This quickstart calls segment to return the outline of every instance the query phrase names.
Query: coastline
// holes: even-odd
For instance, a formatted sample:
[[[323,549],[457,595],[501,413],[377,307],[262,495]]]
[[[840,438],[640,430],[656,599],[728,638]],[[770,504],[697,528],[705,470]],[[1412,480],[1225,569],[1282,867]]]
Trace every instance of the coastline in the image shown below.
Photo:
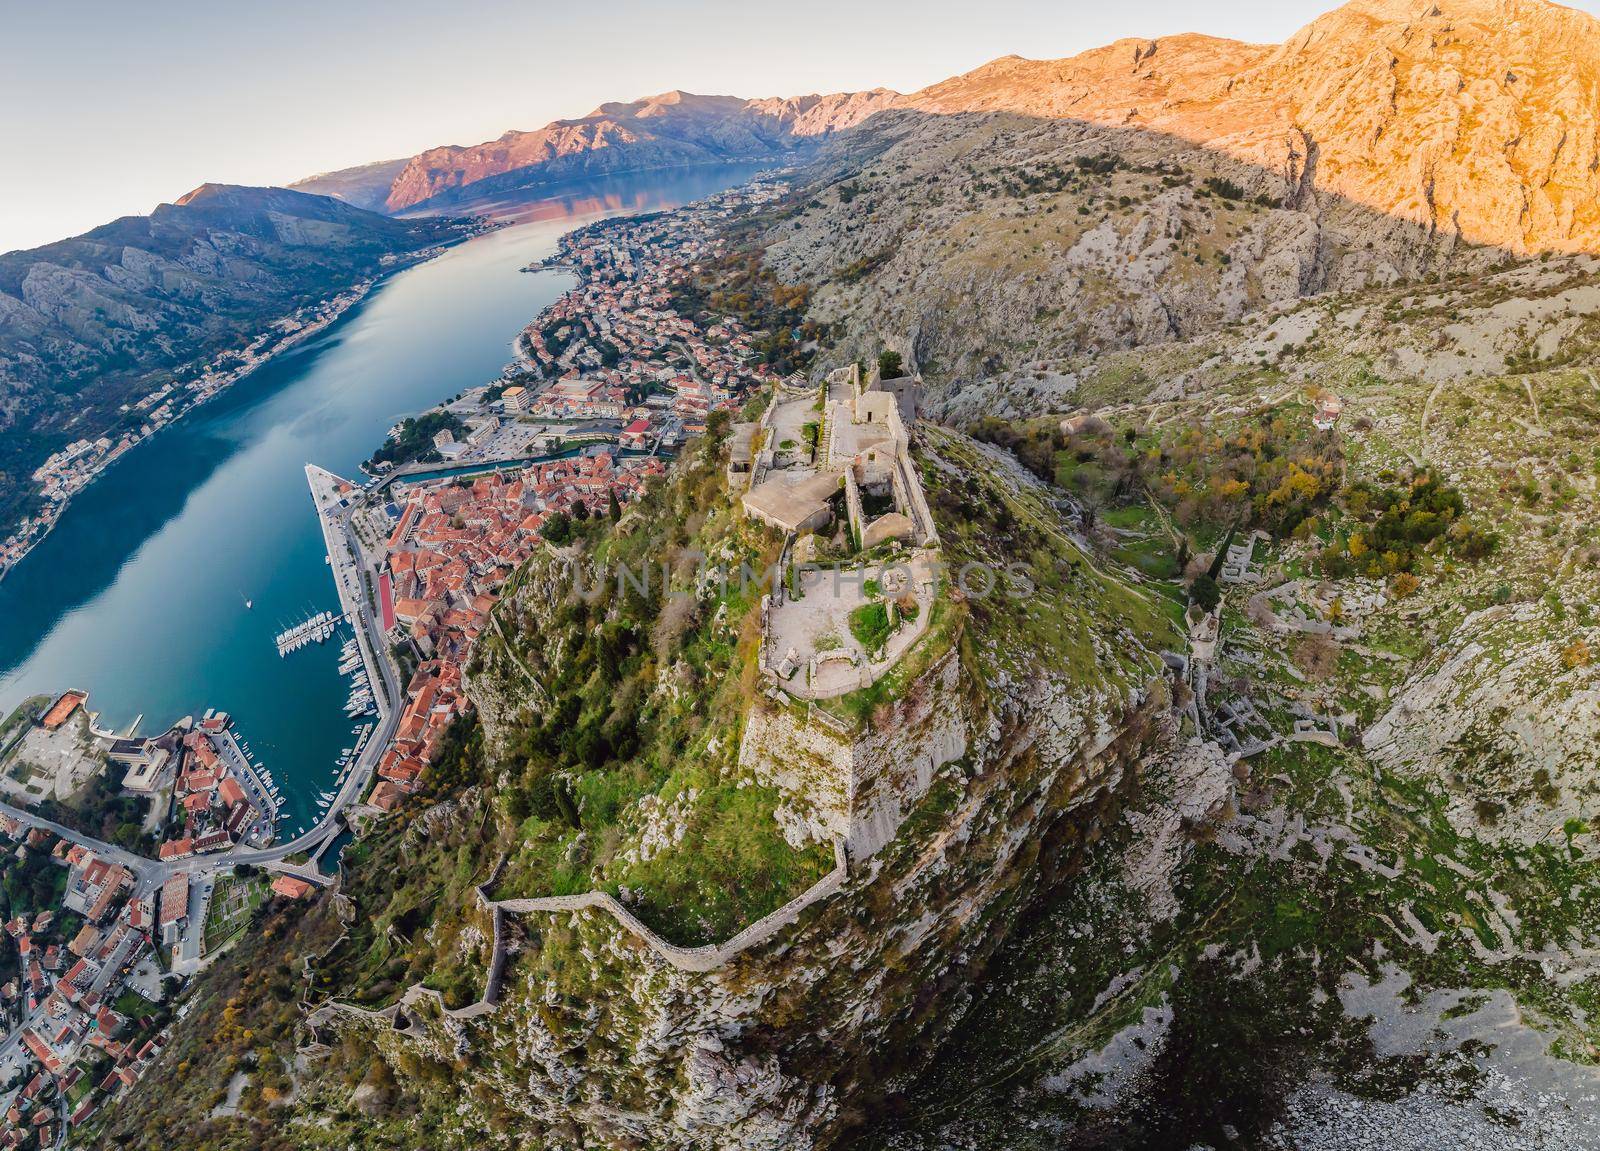
[[[50,516],[42,529],[35,526],[31,538],[9,563],[0,565],[0,583],[53,532],[78,495],[99,483],[126,454],[154,440],[162,432],[179,424],[182,420],[288,350],[327,330],[392,276],[432,260],[451,248],[493,228],[473,231],[445,244],[437,244],[413,254],[415,258],[401,258],[372,276],[341,289],[328,299],[304,306],[268,322],[241,348],[221,350],[208,363],[208,368],[224,356],[248,356],[247,362],[220,375],[215,386],[122,450],[107,456],[91,468],[85,481],[68,496],[49,505]],[[252,358],[248,349],[265,339],[283,324],[297,322],[306,312],[315,314]],[[0,551],[17,543],[17,532],[0,540]]]
[[[257,368],[270,363],[279,352],[303,345],[310,338],[326,331],[337,321],[349,319],[356,310],[355,305],[370,299],[374,289],[381,286],[396,273],[415,269],[430,263],[432,258],[466,242],[510,226],[514,221],[480,221],[477,227],[451,238],[449,243],[436,245],[399,258],[381,270],[381,274],[370,276],[351,285],[330,298],[309,305],[291,314],[295,320],[310,314],[310,320],[300,320],[299,325],[288,331],[269,331],[274,324],[282,324],[281,319],[262,326],[261,331],[272,337],[270,345],[257,345],[259,353],[244,363],[234,362],[225,375],[219,372],[207,382],[206,400],[220,394],[247,377]],[[526,327],[549,315],[573,288],[572,284],[563,282],[554,299],[543,299],[532,309],[522,312],[518,319],[520,327],[511,341],[510,351],[515,358],[511,367],[519,366],[526,363],[524,347],[519,346]],[[560,281],[565,281],[570,277],[581,280],[580,270],[562,259],[562,243],[573,231],[581,231],[585,224],[567,224],[560,227],[551,239],[552,250],[548,257],[569,265],[559,270],[565,272]],[[201,404],[197,401],[181,409],[137,442],[141,444],[165,427],[180,426],[178,422]],[[72,499],[81,491],[90,490],[95,482],[109,472],[113,459],[96,468],[93,479],[74,489]],[[47,530],[43,530],[30,542],[27,554],[31,554],[32,547],[48,537],[63,517],[58,515]],[[511,269],[513,276],[539,263],[522,256]],[[143,470],[162,458],[163,453],[138,457],[138,469]],[[329,559],[325,532],[319,561]],[[369,677],[376,685],[388,678],[382,675],[371,676],[368,666]],[[376,750],[381,750],[386,741],[379,739],[373,741]],[[30,569],[26,581],[31,585],[34,581],[34,569]],[[398,694],[398,686],[393,686],[387,694],[392,697]],[[549,459],[548,453],[539,453],[534,459]],[[314,825],[324,823],[317,816],[311,815]],[[492,370],[480,379],[494,379]],[[62,500],[63,512],[71,500]],[[383,653],[379,652],[377,661],[381,667]],[[506,365],[502,360],[499,371],[504,372]],[[632,216],[641,213],[627,212],[622,215]],[[117,458],[129,453],[125,449]],[[72,530],[76,520],[67,526]],[[562,457],[569,453],[557,453]],[[644,214],[655,214],[647,210]]]

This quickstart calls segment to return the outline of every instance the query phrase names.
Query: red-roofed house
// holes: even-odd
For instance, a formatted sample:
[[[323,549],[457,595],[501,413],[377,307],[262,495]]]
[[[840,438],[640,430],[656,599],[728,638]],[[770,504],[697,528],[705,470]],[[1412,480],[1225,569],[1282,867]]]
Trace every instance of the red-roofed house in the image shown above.
[[[194,853],[193,841],[187,837],[161,843],[158,854],[160,859],[162,861],[186,857]]]
[[[279,875],[272,882],[271,887],[272,893],[291,899],[302,899],[313,891],[314,887],[311,883],[293,876],[285,875]]]
[[[374,788],[367,801],[370,805],[385,813],[392,812],[399,803],[402,797],[402,793],[393,783],[386,779],[381,779]]]
[[[236,778],[229,776],[221,780],[218,789],[218,794],[224,806],[229,808],[246,799],[244,788]]]
[[[159,923],[163,941],[170,944],[179,937],[187,921],[189,897],[189,876],[184,873],[178,873],[168,878],[161,889]]]

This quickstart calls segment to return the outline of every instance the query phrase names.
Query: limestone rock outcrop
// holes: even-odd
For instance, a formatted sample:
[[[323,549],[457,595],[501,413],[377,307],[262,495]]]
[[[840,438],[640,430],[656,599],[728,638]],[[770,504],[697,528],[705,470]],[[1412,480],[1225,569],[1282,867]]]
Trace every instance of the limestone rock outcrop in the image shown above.
[[[904,344],[908,362],[929,378],[933,410],[947,412],[954,392],[1004,376],[1016,384],[1071,374],[1059,360],[1192,339],[1309,296],[1482,271],[1532,253],[1600,251],[1600,20],[1541,0],[1358,0],[1316,20],[1280,46],[1249,45],[1197,35],[1121,41],[1062,61],[1007,57],[907,96],[830,141],[767,238],[768,265],[782,280],[813,285],[813,317],[833,324],[840,363]]]
[[[1248,163],[1262,174],[1251,189],[1295,204],[1330,195],[1437,232],[1515,252],[1594,249],[1600,242],[1600,89],[1600,21],[1580,11],[1539,0],[1357,0],[1316,19],[1280,46],[1255,46],[1198,35],[1120,41],[1066,60],[1034,61],[1009,56],[901,99],[897,105],[934,113],[1006,112],[1168,134]]]

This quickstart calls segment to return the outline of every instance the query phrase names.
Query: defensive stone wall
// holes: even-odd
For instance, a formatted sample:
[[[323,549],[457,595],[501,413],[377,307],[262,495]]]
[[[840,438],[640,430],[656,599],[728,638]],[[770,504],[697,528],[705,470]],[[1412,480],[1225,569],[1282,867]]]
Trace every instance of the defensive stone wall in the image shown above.
[[[849,527],[853,538],[858,544],[863,541],[866,525],[860,493],[860,489],[852,468],[844,468],[844,486]]]
[[[337,1000],[326,1002],[308,1014],[306,1020],[313,1042],[300,1050],[322,1049],[318,1030],[344,1017],[409,1031],[412,1023],[406,1012],[422,1002],[432,1002],[443,1018],[462,1023],[491,1013],[499,1006],[509,945],[504,919],[508,915],[579,913],[592,910],[604,912],[665,962],[681,971],[703,973],[722,968],[741,953],[767,941],[796,922],[806,909],[840,891],[850,874],[844,843],[835,841],[835,868],[805,892],[722,942],[695,947],[683,947],[664,940],[607,892],[596,890],[574,895],[494,900],[487,893],[494,880],[475,888],[480,905],[493,916],[492,948],[483,992],[478,1000],[460,1008],[447,1008],[441,992],[418,983],[408,988],[392,1006],[374,1010]]]
[[[770,939],[779,932],[795,923],[807,908],[839,891],[848,877],[848,864],[844,846],[835,842],[835,867],[804,893],[722,942],[695,947],[684,947],[667,942],[640,921],[625,907],[605,891],[592,891],[577,895],[524,898],[496,901],[490,905],[506,913],[529,914],[544,912],[570,912],[594,909],[606,911],[625,929],[666,962],[683,971],[706,972],[722,967],[742,952]]]
[[[901,451],[897,456],[892,477],[898,505],[908,509],[914,526],[914,539],[919,546],[926,548],[937,548],[940,542],[935,524],[920,481],[910,469],[914,466],[907,453]]]
[[[877,728],[854,732],[817,721],[821,713],[792,706],[755,705],[748,717],[740,750],[740,763],[764,783],[785,795],[786,824],[817,838],[842,840],[852,861],[866,860],[894,838],[905,817],[926,793],[938,768],[965,755],[969,741],[957,654],[954,648],[919,677],[891,707],[892,717]]]

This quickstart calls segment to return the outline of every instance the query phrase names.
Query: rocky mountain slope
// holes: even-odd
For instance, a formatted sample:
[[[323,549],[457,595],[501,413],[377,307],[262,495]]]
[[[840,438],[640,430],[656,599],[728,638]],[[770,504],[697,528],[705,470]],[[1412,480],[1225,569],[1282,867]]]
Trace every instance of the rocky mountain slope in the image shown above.
[[[737,708],[783,711],[742,686],[752,602],[673,564],[686,609],[618,590],[578,607],[566,558],[594,572],[631,556],[704,554],[734,565],[762,540],[727,511],[720,448],[690,451],[640,515],[593,526],[569,556],[540,555],[521,572],[469,677],[485,730],[446,755],[432,797],[359,841],[340,892],[308,913],[273,909],[258,946],[197,983],[190,1020],[166,1058],[188,1069],[190,1092],[169,1099],[150,1084],[107,1118],[106,1137],[134,1146],[550,1146],[1054,1151],[1107,1146],[1435,1147],[1438,1130],[1466,1131],[1481,1148],[1586,1148],[1599,1139],[1595,785],[1583,751],[1593,739],[1600,599],[1592,594],[1600,333],[1585,315],[1594,259],[1567,256],[1414,287],[1371,287],[1247,318],[1218,334],[1085,360],[1070,386],[993,384],[974,435],[924,426],[915,450],[951,565],[1025,563],[1040,594],[965,600],[925,672],[844,717],[866,746],[909,762],[951,724],[967,737],[890,844],[779,936],[712,973],[679,970],[596,908],[505,913],[498,927],[510,940],[498,1008],[476,1012],[496,923],[477,897],[543,894],[605,860],[640,916],[675,934],[779,875],[737,862],[779,810],[734,750]],[[635,723],[640,746],[615,778],[649,790],[637,803],[547,758],[585,728],[620,734]],[[1247,552],[1225,575],[1216,631],[1177,632],[1186,584],[1233,540]],[[577,826],[546,843],[563,779],[581,801]],[[289,1008],[249,1006],[267,983],[275,1006],[309,988],[315,1043]],[[1334,430],[1313,427],[1313,398],[1331,384],[1345,405]],[[819,733],[809,716],[783,747],[802,768]],[[1419,377],[1414,354],[1438,347],[1442,375]],[[207,1112],[242,1075],[239,1110]]]
[[[1291,204],[1326,194],[1436,232],[1516,252],[1594,249],[1599,243],[1600,22],[1586,13],[1540,0],[1356,0],[1310,23],[1281,46],[1256,47],[1196,35],[1121,42],[1063,61],[1006,58],[906,97],[902,104],[935,114],[1001,111],[1172,135],[1251,165],[1263,174],[1248,189]]]
[[[1049,1151],[1107,1146],[1432,1149],[1448,1137],[1486,1149],[1600,1144],[1600,791],[1591,766],[1600,683],[1600,535],[1598,255],[1529,252],[1590,243],[1562,144],[1531,170],[1478,116],[1527,108],[1583,120],[1588,18],[1536,4],[1444,0],[1430,7],[1353,4],[1274,49],[1190,37],[1116,46],[1055,66],[1008,60],[908,99],[832,139],[791,200],[726,239],[810,294],[820,365],[896,351],[925,372],[945,426],[919,426],[913,450],[952,569],[979,561],[1028,571],[1034,596],[951,596],[906,675],[817,709],[762,691],[752,663],[760,600],[693,571],[689,556],[760,569],[782,545],[730,509],[721,426],[688,450],[647,503],[520,570],[467,674],[480,728],[455,734],[427,799],[359,840],[340,891],[303,916],[272,908],[253,962],[221,963],[196,984],[167,1065],[200,1072],[183,1099],[148,1080],[106,1123],[106,1139],[133,1146],[410,1146]],[[841,740],[851,760],[927,765],[928,782],[890,842],[762,943],[707,972],[668,959],[767,912],[825,868],[773,773],[752,772],[747,746],[808,778]],[[605,885],[659,937],[653,943],[592,903],[489,905]],[[593,577],[640,556],[668,563],[663,587],[634,592]],[[251,998],[278,1005],[305,991],[312,1027]],[[1483,182],[1533,206],[1508,216],[1500,199],[1473,200]],[[575,600],[571,564],[599,594]]]
[[[1002,60],[911,95],[831,143],[789,215],[769,233],[769,262],[784,278],[816,285],[817,317],[839,321],[847,353],[892,343],[946,389],[1020,368],[1033,353],[1073,353],[1186,339],[1250,313],[1311,295],[1489,266],[1513,255],[1600,247],[1595,164],[1600,24],[1585,14],[1535,0],[1447,0],[1439,4],[1358,1],[1316,20],[1281,46],[1251,46],[1196,35],[1121,42],[1063,61]]]
[[[617,525],[593,522],[573,548],[532,559],[496,612],[495,632],[469,670],[485,729],[429,773],[436,805],[418,804],[365,834],[341,886],[342,928],[324,907],[292,931],[285,915],[265,928],[293,942],[275,969],[294,972],[306,956],[316,1005],[311,1032],[233,995],[238,968],[223,963],[195,989],[197,1024],[167,1058],[198,1070],[184,1098],[155,1098],[109,1115],[105,1138],[138,1146],[540,1146],[800,1148],[837,1145],[888,1081],[924,1063],[929,1045],[967,1010],[971,980],[1043,884],[1069,874],[1151,765],[1174,756],[1179,717],[1160,649],[1177,641],[1168,602],[1091,562],[1041,484],[1001,466],[968,438],[937,432],[920,449],[951,559],[1028,565],[1041,581],[1035,599],[948,599],[906,676],[832,703],[825,717],[762,693],[750,682],[755,596],[697,574],[686,558],[654,592],[575,597],[573,564],[594,569],[691,548],[731,565],[777,540],[733,511],[723,479],[727,447],[716,431]],[[762,911],[781,857],[812,849],[785,847],[772,794],[746,763],[745,717],[791,731],[771,749],[787,759],[832,740],[895,763],[923,762],[954,731],[960,745],[931,760],[927,802],[874,857],[852,861],[842,886],[808,908],[774,940],[706,971],[681,968],[598,908],[485,912],[477,886],[500,900],[582,888],[595,867],[632,910],[675,943],[695,943],[732,900],[745,918]],[[1232,779],[1214,760],[1209,784],[1165,812],[1166,836],[1225,807]],[[239,1111],[196,1118],[235,1073],[276,1083],[279,1062],[294,1067],[292,1096],[251,1087]],[[574,734],[592,729],[619,741],[632,728],[634,751],[598,770],[563,755]],[[510,939],[501,976],[489,976],[489,939]],[[499,980],[496,1007],[472,1007],[490,977]]]
[[[115,427],[118,406],[167,380],[192,379],[209,358],[238,347],[296,309],[328,298],[414,254],[460,234],[455,221],[397,221],[319,196],[286,190],[206,184],[145,216],[124,217],[80,236],[35,249],[0,254],[0,504],[5,520],[26,492],[29,473],[51,450],[72,439],[102,435]]]
[[[345,169],[317,174],[289,185],[292,190],[334,198],[367,210],[382,211],[392,182],[410,161],[408,157],[392,160],[375,162]]]
[[[1240,748],[1238,815],[1180,866],[1170,895],[1147,885],[1146,833],[1137,806],[1089,863],[1091,879],[1065,886],[1002,951],[975,1011],[861,1146],[911,1151],[963,1146],[1024,1150],[1112,1145],[1433,1148],[1442,1129],[1477,1147],[1590,1147],[1600,1135],[1594,993],[1600,986],[1600,945],[1594,926],[1600,795],[1585,747],[1594,739],[1600,606],[1592,592],[1600,349],[1590,298],[1600,261],[1584,256],[1531,261],[1427,284],[1329,295],[1245,319],[1196,340],[1080,358],[962,394],[960,412],[1097,513],[1093,539],[1155,577],[1171,576],[1171,531],[1192,532],[1202,557],[1227,543],[1227,525],[1260,522],[1287,493],[1267,468],[1280,450],[1304,478],[1318,475],[1319,453],[1338,450],[1333,480],[1297,478],[1313,514],[1289,530],[1268,526],[1224,577],[1218,645],[1195,683],[1199,731]],[[1313,400],[1335,389],[1343,407],[1332,432],[1312,429]]]
[[[484,195],[584,176],[722,161],[778,159],[859,122],[893,100],[895,93],[881,90],[758,100],[674,91],[626,103],[606,103],[582,118],[556,121],[534,131],[509,131],[498,139],[473,146],[444,146],[414,156],[393,179],[383,203],[388,212],[458,202],[469,196]]]

